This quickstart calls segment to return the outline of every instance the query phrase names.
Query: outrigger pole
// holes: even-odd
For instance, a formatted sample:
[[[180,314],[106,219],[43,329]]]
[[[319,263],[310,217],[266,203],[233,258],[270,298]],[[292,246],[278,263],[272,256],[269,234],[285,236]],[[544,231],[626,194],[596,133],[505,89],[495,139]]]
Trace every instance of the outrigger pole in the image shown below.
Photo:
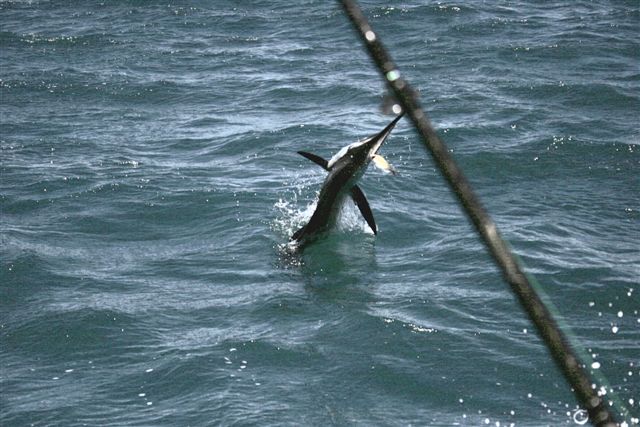
[[[617,425],[616,419],[606,403],[592,386],[592,382],[547,307],[543,302],[531,282],[536,281],[526,275],[519,261],[499,232],[496,225],[475,194],[470,184],[448,150],[447,146],[442,142],[417,100],[414,91],[403,77],[384,47],[378,34],[375,33],[355,0],[340,0],[342,5],[386,83],[413,123],[425,147],[431,155],[452,191],[454,192],[468,217],[501,270],[504,277],[536,328],[539,334],[579,401],[588,412],[591,423],[598,427],[613,427]]]

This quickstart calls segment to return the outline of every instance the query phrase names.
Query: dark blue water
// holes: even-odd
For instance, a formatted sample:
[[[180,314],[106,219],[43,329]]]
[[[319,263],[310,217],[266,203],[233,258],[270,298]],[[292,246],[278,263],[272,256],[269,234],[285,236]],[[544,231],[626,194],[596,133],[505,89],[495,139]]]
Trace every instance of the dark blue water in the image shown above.
[[[380,131],[391,119],[380,112],[384,86],[337,3],[321,1],[185,2],[112,1],[108,2],[5,1],[0,3],[0,196],[1,218],[0,316],[0,424],[4,426],[145,425],[468,425],[515,426],[576,425],[586,420],[574,397],[405,118],[400,121],[381,152],[401,174],[393,177],[370,168],[362,182],[380,229],[374,237],[354,207],[347,206],[338,230],[308,248],[300,258],[286,256],[279,247],[310,215],[325,172],[294,152],[306,149],[327,158],[345,145]],[[540,283],[606,399],[615,399],[628,409],[627,425],[638,424],[640,397],[640,6],[637,1],[595,2],[404,2],[390,6],[367,0],[364,10],[406,77],[420,93],[421,102],[505,236]]]

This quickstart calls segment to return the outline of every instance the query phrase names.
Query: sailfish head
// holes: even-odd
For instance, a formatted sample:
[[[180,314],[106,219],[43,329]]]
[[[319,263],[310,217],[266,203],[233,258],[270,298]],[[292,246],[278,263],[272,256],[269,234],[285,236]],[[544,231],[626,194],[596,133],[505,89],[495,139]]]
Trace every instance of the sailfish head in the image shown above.
[[[371,160],[376,158],[378,151],[398,121],[402,118],[403,114],[397,117],[379,133],[364,140],[356,142],[347,146],[342,149],[335,155],[330,160],[327,165],[327,169],[331,170],[335,167],[348,167],[353,175],[358,175],[363,172]],[[384,159],[380,160],[385,163]]]

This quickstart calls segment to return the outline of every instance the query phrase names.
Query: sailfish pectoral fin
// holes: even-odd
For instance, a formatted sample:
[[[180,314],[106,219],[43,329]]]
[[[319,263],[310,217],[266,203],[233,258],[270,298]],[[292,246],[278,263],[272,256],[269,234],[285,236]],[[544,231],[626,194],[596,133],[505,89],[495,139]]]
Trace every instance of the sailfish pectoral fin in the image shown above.
[[[356,184],[351,190],[351,194],[352,198],[356,204],[374,234],[377,234],[377,227],[371,209],[367,200],[364,194],[360,188]]]
[[[302,151],[298,151],[298,155],[299,154],[308,159],[327,170],[328,170],[328,161],[321,157],[317,155],[310,153]]]

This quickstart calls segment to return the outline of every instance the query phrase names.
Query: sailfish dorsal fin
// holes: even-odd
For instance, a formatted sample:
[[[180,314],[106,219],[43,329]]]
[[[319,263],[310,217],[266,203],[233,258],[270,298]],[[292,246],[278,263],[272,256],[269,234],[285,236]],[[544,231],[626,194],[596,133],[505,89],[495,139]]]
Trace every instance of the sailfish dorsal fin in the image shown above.
[[[299,154],[308,159],[327,170],[328,170],[328,161],[321,157],[317,155],[308,152],[302,151],[298,151],[298,155]]]

